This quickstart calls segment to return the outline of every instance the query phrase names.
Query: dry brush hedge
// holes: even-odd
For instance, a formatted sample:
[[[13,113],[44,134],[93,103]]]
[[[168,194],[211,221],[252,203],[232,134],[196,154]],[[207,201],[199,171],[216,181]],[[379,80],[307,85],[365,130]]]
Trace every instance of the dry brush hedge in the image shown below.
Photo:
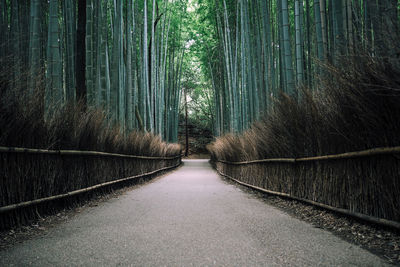
[[[0,91],[0,229],[8,228],[13,226],[27,223],[43,214],[48,214],[66,206],[70,206],[88,199],[94,194],[111,190],[117,180],[124,179],[119,182],[118,186],[134,183],[151,177],[154,171],[174,166],[180,163],[181,145],[165,143],[160,137],[145,131],[123,131],[123,127],[110,120],[110,114],[99,107],[87,107],[81,102],[70,102],[63,105],[55,103],[52,108],[45,111],[43,104],[43,85],[38,85],[34,94],[28,94],[25,88],[15,88],[11,91]],[[143,178],[133,177],[144,173],[150,174]],[[15,208],[15,204],[19,204],[17,209],[10,212],[10,208]],[[40,202],[50,198],[52,202]],[[26,207],[26,201],[33,205]],[[96,189],[87,192],[87,188]],[[18,147],[13,150],[8,147]],[[126,177],[132,178],[127,182]]]
[[[208,147],[211,157],[219,171],[239,181],[275,192],[280,192],[296,198],[300,198],[312,204],[319,203],[349,211],[389,220],[400,226],[400,165],[399,161],[400,131],[400,58],[385,59],[371,55],[367,52],[359,50],[357,54],[343,58],[334,65],[328,64],[321,66],[324,71],[318,78],[318,90],[311,90],[307,88],[298,88],[298,98],[282,94],[274,99],[274,106],[257,122],[253,123],[249,129],[242,133],[225,135],[217,138]],[[251,164],[237,164],[251,161]],[[226,162],[237,162],[230,165]],[[345,153],[352,151],[356,153]]]
[[[324,160],[276,162],[255,162],[248,164],[232,164],[214,159],[213,163],[216,169],[221,173],[242,182],[272,191],[284,193],[294,197],[308,200],[338,208],[379,218],[400,222],[400,199],[398,195],[400,191],[400,181],[399,177],[400,171],[400,154],[380,154],[361,157],[343,158]]]
[[[21,153],[0,151],[0,207],[67,193],[73,191],[116,180],[148,173],[169,167],[175,167],[179,165],[181,161],[180,155],[168,157],[155,157],[151,159],[148,157],[123,157],[110,154],[87,155],[87,153],[67,153],[61,154],[56,151],[53,153]],[[4,213],[0,213],[0,229],[5,229],[15,225],[23,224],[27,222],[38,215],[37,213],[47,212],[61,204],[56,202],[46,203],[27,208],[23,208],[10,211]],[[60,201],[71,201],[69,199]]]

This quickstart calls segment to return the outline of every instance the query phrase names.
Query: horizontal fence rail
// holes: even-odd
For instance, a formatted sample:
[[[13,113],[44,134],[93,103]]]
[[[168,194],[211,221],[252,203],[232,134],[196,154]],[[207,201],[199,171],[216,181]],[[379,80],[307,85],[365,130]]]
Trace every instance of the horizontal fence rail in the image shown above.
[[[397,147],[387,148],[388,147],[370,149],[366,150],[351,152],[344,153],[332,155],[317,156],[313,157],[295,158],[275,158],[255,160],[250,161],[232,162],[229,161],[216,159],[215,161],[227,164],[234,165],[241,165],[263,163],[269,163],[267,162],[276,163],[291,163],[311,161],[333,160],[342,159],[347,159],[354,158],[375,156],[379,155],[398,154],[400,153],[400,146]]]
[[[384,226],[400,230],[400,201],[399,197],[400,187],[400,164],[399,159],[400,147],[383,147],[365,150],[332,155],[298,158],[276,158],[236,162],[212,158],[211,160],[219,174],[247,187],[270,194],[296,200],[349,216]]]
[[[109,157],[132,158],[136,159],[157,160],[170,160],[177,159],[183,155],[179,155],[170,157],[164,157],[142,156],[132,155],[126,154],[110,153],[106,152],[90,151],[68,150],[56,150],[34,149],[28,148],[8,147],[4,147],[0,146],[0,152],[7,153],[18,153],[41,154],[50,154],[72,156],[72,155],[87,156],[100,156]]]

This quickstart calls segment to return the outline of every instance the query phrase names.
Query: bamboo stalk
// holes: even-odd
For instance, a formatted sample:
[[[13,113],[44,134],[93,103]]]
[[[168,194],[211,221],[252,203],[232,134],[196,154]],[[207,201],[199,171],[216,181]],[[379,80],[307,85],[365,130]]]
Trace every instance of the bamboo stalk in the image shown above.
[[[74,156],[72,155],[81,156],[102,156],[109,157],[132,158],[140,159],[155,160],[170,160],[177,159],[183,155],[179,155],[171,157],[158,157],[144,156],[130,155],[124,154],[112,153],[93,151],[89,151],[67,150],[56,150],[34,149],[27,148],[9,147],[4,147],[0,146],[0,153],[18,153],[41,154],[48,154],[65,155]]]
[[[54,196],[47,197],[29,201],[19,203],[0,207],[0,214],[6,212],[25,207],[50,201],[68,197],[72,196],[97,189],[106,186],[122,182],[147,176],[163,171],[178,167],[182,163],[180,162],[174,166],[166,167],[162,168],[154,171],[143,174],[138,175],[124,178],[99,184],[89,187],[73,191],[67,193]]]
[[[400,223],[398,222],[380,218],[378,218],[360,213],[351,211],[349,210],[335,207],[324,204],[310,200],[301,198],[287,194],[287,193],[278,192],[269,190],[249,184],[240,181],[232,177],[221,172],[217,168],[217,172],[221,175],[230,179],[242,185],[261,192],[269,194],[283,197],[299,201],[316,206],[321,208],[339,213],[348,216],[363,220],[372,223],[400,230]]]
[[[351,152],[344,153],[340,154],[320,156],[300,158],[278,158],[255,160],[249,161],[235,162],[231,162],[223,160],[216,160],[214,161],[232,165],[241,165],[261,163],[275,162],[276,163],[291,163],[311,161],[329,160],[346,159],[364,157],[368,157],[380,155],[385,155],[396,154],[400,153],[400,146],[395,147],[391,147],[375,148],[366,150]]]

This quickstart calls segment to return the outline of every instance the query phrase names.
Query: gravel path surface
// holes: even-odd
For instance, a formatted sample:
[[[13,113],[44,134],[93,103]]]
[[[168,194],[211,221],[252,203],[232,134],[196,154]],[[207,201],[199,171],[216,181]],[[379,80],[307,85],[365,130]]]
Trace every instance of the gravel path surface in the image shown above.
[[[384,266],[385,262],[376,256],[358,247],[342,240],[330,233],[294,218],[267,204],[254,195],[247,194],[234,185],[222,181],[212,169],[206,160],[186,160],[183,167],[168,175],[151,183],[127,192],[118,198],[112,199],[97,206],[86,209],[66,222],[52,228],[45,235],[16,245],[0,252],[0,266],[17,265],[51,266],[64,265],[106,266],[122,265],[143,266],[280,266],[314,266],[318,265],[335,266]]]

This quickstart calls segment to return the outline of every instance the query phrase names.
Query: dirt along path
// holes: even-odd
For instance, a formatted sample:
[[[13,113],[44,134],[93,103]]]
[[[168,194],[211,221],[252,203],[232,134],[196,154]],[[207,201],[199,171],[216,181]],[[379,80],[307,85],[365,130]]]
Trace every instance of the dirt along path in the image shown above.
[[[319,265],[336,266],[340,265],[371,266],[382,266],[386,263],[376,256],[325,231],[292,217],[260,200],[257,196],[244,192],[236,186],[222,180],[205,160],[184,160],[184,166],[168,175],[143,186],[128,191],[119,197],[86,209],[69,220],[50,229],[43,235],[16,245],[0,252],[0,266],[21,265],[47,266],[62,265],[106,266],[111,265],[152,266],[202,266],[206,265],[229,266],[314,266]]]

